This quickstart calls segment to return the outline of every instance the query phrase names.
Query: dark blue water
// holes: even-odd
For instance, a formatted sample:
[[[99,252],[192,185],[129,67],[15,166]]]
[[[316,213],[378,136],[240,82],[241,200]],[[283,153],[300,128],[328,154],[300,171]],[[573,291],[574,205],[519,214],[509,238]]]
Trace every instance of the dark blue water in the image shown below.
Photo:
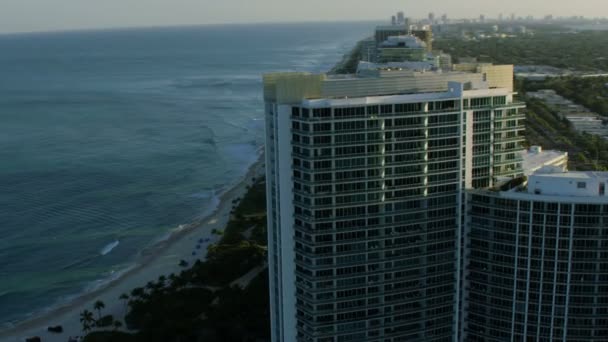
[[[180,224],[186,224],[209,211],[217,203],[216,194],[243,175],[263,143],[263,113],[261,73],[273,71],[326,71],[360,39],[370,33],[373,25],[369,23],[212,26],[204,27],[49,33],[0,36],[0,237],[0,324],[19,320],[84,290],[94,281],[105,278],[129,265],[140,251]],[[120,243],[109,251],[114,240]]]

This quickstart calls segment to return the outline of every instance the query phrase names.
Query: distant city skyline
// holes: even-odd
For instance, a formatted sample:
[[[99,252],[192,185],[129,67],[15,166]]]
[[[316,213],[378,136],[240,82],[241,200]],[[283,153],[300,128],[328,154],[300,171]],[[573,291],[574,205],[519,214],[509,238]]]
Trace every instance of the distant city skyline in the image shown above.
[[[406,17],[426,18],[431,11],[439,18],[445,13],[450,18],[478,18],[483,14],[487,18],[497,18],[501,12],[506,19],[514,12],[516,16],[541,18],[546,15],[567,16],[603,17],[608,15],[608,4],[603,0],[585,0],[560,4],[547,0],[516,0],[498,4],[480,0],[464,0],[457,2],[442,0],[431,0],[421,4],[408,3],[397,0],[385,0],[373,3],[360,0],[342,0],[329,2],[318,0],[301,1],[279,0],[260,0],[256,1],[234,0],[226,0],[219,2],[207,0],[178,0],[169,2],[161,0],[107,0],[96,2],[88,2],[73,0],[2,0],[0,7],[0,33],[67,30],[106,28],[214,24],[272,22],[291,22],[357,20],[390,20],[390,16],[399,11],[403,11]]]

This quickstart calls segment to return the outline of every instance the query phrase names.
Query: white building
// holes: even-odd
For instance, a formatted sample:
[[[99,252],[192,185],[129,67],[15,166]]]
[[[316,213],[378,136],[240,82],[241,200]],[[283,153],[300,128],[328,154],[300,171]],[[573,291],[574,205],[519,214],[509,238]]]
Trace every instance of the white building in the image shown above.
[[[563,171],[567,171],[568,167],[568,153],[554,150],[545,150],[540,146],[531,146],[529,149],[521,152],[523,162],[522,164],[525,176],[529,176],[545,166],[557,166]]]
[[[552,166],[545,166],[529,177],[528,182],[528,192],[539,195],[574,197],[584,197],[605,196],[605,191],[608,178],[608,172],[565,172],[558,167]]]
[[[605,185],[608,180],[608,172],[563,172],[560,167],[548,166],[529,176],[527,185],[506,191],[468,190],[467,213],[467,270],[465,286],[467,308],[464,341],[608,341],[608,199],[605,195]]]
[[[461,332],[463,255],[462,234],[462,200],[465,189],[491,187],[497,178],[523,176],[520,144],[523,140],[523,104],[513,100],[513,66],[469,65],[460,67],[458,72],[419,72],[387,68],[367,69],[356,75],[329,76],[300,73],[269,74],[264,76],[266,125],[269,263],[272,333],[273,341],[335,342],[340,341],[433,341],[456,340]]]

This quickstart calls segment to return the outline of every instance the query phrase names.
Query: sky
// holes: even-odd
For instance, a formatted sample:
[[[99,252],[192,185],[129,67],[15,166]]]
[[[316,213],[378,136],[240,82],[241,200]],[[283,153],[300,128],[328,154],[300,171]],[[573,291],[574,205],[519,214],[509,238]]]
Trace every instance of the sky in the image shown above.
[[[540,17],[548,14],[568,16],[577,15],[592,17],[608,16],[608,0],[510,0],[506,1],[490,0],[351,0],[0,0],[0,33],[82,29],[125,27],[191,25],[227,23],[284,22],[353,20],[380,20],[389,18],[396,11],[404,11],[408,17],[419,18],[426,17],[429,12],[433,12],[438,16],[447,13],[450,18],[475,17],[484,14],[491,19],[501,13]]]

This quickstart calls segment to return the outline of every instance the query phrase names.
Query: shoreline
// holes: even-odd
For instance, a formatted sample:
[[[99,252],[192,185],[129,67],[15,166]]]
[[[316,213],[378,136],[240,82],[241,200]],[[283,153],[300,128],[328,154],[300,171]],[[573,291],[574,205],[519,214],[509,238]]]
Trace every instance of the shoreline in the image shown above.
[[[188,261],[189,265],[197,259],[204,259],[206,255],[206,247],[217,242],[220,236],[210,233],[214,229],[223,230],[228,222],[234,199],[243,197],[252,179],[264,175],[264,165],[265,161],[263,147],[259,149],[257,160],[248,167],[246,173],[235,182],[227,186],[225,190],[218,194],[218,203],[210,213],[190,223],[181,225],[182,228],[170,232],[169,236],[140,251],[135,257],[133,264],[125,269],[122,274],[89,292],[77,294],[66,303],[58,304],[47,311],[43,310],[31,317],[19,322],[12,326],[0,328],[0,341],[23,341],[25,337],[40,336],[45,342],[66,341],[69,336],[82,336],[79,314],[85,309],[92,311],[92,303],[100,298],[106,305],[103,315],[110,314],[116,319],[123,321],[125,310],[125,305],[118,297],[123,293],[130,294],[131,290],[137,287],[144,287],[148,281],[156,280],[161,275],[167,276],[172,273],[177,273],[190,267],[181,267],[177,264],[182,260]],[[62,325],[65,331],[60,334],[51,334],[46,331],[47,326]],[[209,239],[200,250],[193,250],[194,246],[202,235]],[[191,251],[196,252],[193,256]]]
[[[140,251],[132,264],[123,270],[116,272],[123,272],[121,275],[88,292],[77,294],[68,301],[46,311],[42,310],[33,316],[8,327],[0,325],[0,342],[23,341],[25,337],[36,336],[42,337],[44,342],[64,341],[70,336],[83,336],[80,329],[79,314],[84,309],[92,309],[93,302],[102,296],[107,295],[114,290],[115,298],[110,299],[115,303],[119,301],[118,297],[126,291],[115,291],[125,287],[128,280],[144,273],[149,266],[177,243],[194,234],[195,231],[203,229],[205,225],[220,223],[215,229],[224,229],[228,222],[234,199],[243,197],[246,192],[246,188],[251,182],[251,178],[265,176],[265,165],[264,146],[257,150],[257,159],[248,168],[245,175],[236,182],[228,185],[225,189],[218,194],[218,203],[211,212],[188,224],[180,225],[163,236],[153,244]],[[328,73],[334,73],[348,64],[349,60],[356,59],[364,39],[360,40],[344,54],[341,60],[335,63]],[[128,288],[127,294],[136,287],[144,287],[147,281],[154,280],[160,275],[170,275],[171,269],[152,278],[139,277],[144,280],[137,285]],[[61,334],[49,334],[46,330],[47,326],[56,325],[63,322],[64,332]],[[106,300],[106,314],[111,314],[122,321],[126,312],[123,308],[118,314],[115,308],[111,311]],[[207,234],[211,234],[210,245],[219,241],[220,237],[210,233],[213,228],[209,227]],[[176,262],[173,268],[177,273],[190,267],[179,267]],[[183,259],[192,259],[187,250],[182,252]],[[77,333],[65,328],[73,327],[78,326]],[[71,316],[71,321],[66,322],[67,316]],[[227,208],[228,214],[223,213]],[[57,315],[61,318],[54,320]],[[125,305],[120,303],[121,308]],[[203,250],[201,254],[207,252]]]

